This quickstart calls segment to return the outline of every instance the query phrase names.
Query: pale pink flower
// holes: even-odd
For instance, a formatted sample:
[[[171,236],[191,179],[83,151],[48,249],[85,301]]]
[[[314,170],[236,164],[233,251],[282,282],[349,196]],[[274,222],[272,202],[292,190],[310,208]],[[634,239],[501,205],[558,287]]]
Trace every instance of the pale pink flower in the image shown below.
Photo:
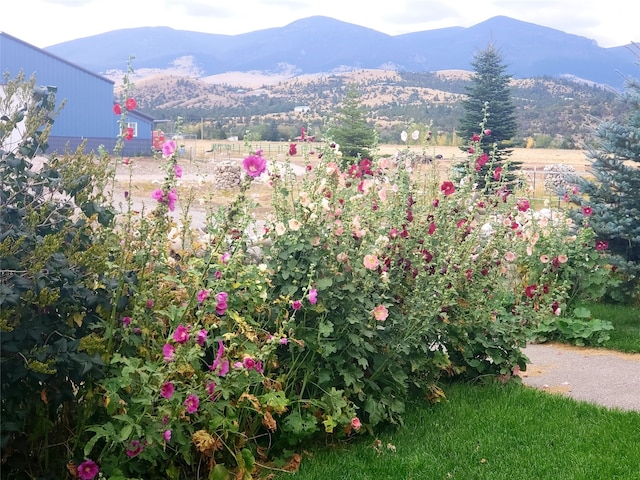
[[[568,260],[568,259],[567,255],[561,254],[560,256],[559,254],[557,258],[559,263],[562,264],[566,263]]]
[[[513,252],[509,251],[507,252],[506,252],[504,256],[505,260],[509,262],[513,262],[516,258],[516,254]]]
[[[278,223],[277,225],[276,223],[275,230],[277,235],[280,236],[284,235],[285,231],[286,233],[286,228],[284,224],[282,223]]]
[[[384,322],[388,317],[388,310],[385,305],[380,304],[373,309],[373,314],[375,319],[378,321]]]
[[[365,267],[366,268],[370,270],[375,270],[379,265],[379,260],[377,256],[372,254],[369,254],[364,256],[363,262]]]
[[[549,262],[550,260],[548,256],[546,255],[541,255],[540,257],[540,261],[545,264]]]
[[[293,231],[299,231],[302,225],[301,222],[296,219],[290,219],[288,222],[289,229]]]
[[[338,165],[334,162],[328,162],[326,166],[326,172],[328,176],[330,176],[336,173],[340,172]]]
[[[361,425],[362,427],[360,419],[358,417],[354,417],[351,421],[351,426],[354,430],[358,431],[359,429],[360,431]]]
[[[317,290],[315,289],[310,289],[308,294],[308,298],[310,303],[315,305],[317,302]]]

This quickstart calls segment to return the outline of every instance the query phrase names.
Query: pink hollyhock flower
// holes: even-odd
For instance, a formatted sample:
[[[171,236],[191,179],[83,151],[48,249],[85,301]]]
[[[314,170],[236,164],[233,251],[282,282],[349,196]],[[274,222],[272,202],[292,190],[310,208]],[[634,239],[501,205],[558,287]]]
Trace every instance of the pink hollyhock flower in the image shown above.
[[[209,296],[209,291],[205,289],[203,289],[199,291],[197,295],[197,299],[199,303],[203,303]]]
[[[152,299],[148,299],[146,302],[146,307],[150,309],[153,308],[154,305],[154,301]]]
[[[159,202],[162,202],[164,198],[164,194],[162,190],[163,189],[157,189],[152,192],[151,197]]]
[[[165,344],[163,347],[163,354],[165,362],[169,362],[173,361],[174,356],[175,352],[175,348],[170,344]]]
[[[174,166],[174,172],[176,177],[178,178],[182,178],[183,172],[183,170],[181,166],[177,164],[175,165]]]
[[[125,327],[129,326],[131,322],[131,318],[127,316],[125,316],[124,318],[123,316],[122,322]]]
[[[175,206],[178,199],[178,195],[176,189],[174,188],[168,192],[167,197],[167,202],[168,208],[171,212],[175,210]]]
[[[246,173],[250,176],[255,178],[261,175],[266,169],[267,162],[266,159],[259,155],[250,155],[243,159],[243,167]]]
[[[297,147],[295,143],[291,143],[289,147],[289,155],[292,156],[293,156],[297,154]]]
[[[528,200],[529,199],[523,198],[519,199],[518,198],[516,205],[517,205],[517,209],[522,212],[526,212],[530,208],[530,204]]]
[[[166,158],[170,157],[175,153],[176,149],[176,145],[175,141],[171,140],[168,140],[163,143],[162,148],[162,152],[164,157]]]
[[[122,108],[120,104],[118,103],[117,103],[113,105],[113,110],[114,114],[119,115],[123,114],[122,113]]]
[[[513,252],[509,251],[507,252],[506,252],[504,256],[505,260],[509,262],[513,262],[516,258],[516,254]]]
[[[317,302],[317,290],[315,289],[310,289],[308,293],[308,298],[310,303],[315,305]]]
[[[231,259],[231,255],[229,252],[225,252],[221,257],[221,261],[223,264],[227,264],[230,260]]]
[[[358,417],[354,417],[351,421],[351,427],[356,431],[360,430],[361,426],[362,426],[361,423],[360,419]]]
[[[472,142],[479,142],[480,140],[480,135],[478,134],[473,134],[472,137]]]
[[[167,382],[162,385],[160,390],[160,394],[163,398],[170,399],[172,398],[175,388],[172,382]]]
[[[136,106],[137,108],[137,103],[135,99],[133,98],[128,98],[125,103],[125,105],[126,109],[130,111],[135,110]]]
[[[196,339],[196,343],[202,347],[203,347],[206,341],[208,334],[208,333],[205,329],[201,329],[197,334]]]
[[[388,317],[388,309],[383,304],[377,306],[373,309],[373,313],[374,317],[377,321],[385,321]]]
[[[444,195],[447,196],[452,194],[455,192],[455,188],[454,184],[450,181],[446,181],[442,183],[440,188]]]
[[[130,457],[134,457],[140,454],[143,448],[142,443],[138,440],[132,440],[129,445],[126,451],[126,455]]]
[[[186,407],[187,413],[191,414],[195,413],[198,409],[199,405],[199,399],[196,395],[192,394],[190,394],[186,399],[184,403],[185,407]]]
[[[582,208],[582,211],[583,215],[588,216],[590,216],[592,213],[593,212],[591,207],[587,206],[586,206]]]
[[[487,136],[491,136],[492,132],[490,129],[485,129],[484,131],[484,135]]]
[[[168,442],[171,440],[172,432],[171,430],[165,430],[163,434],[163,437],[166,442]]]
[[[286,337],[282,337],[281,339],[280,337],[279,343],[282,345],[287,345],[288,343],[288,338]]]
[[[499,165],[494,171],[493,176],[496,181],[500,180],[502,169],[501,165],[500,167]]]
[[[603,240],[597,240],[595,244],[595,249],[598,251],[604,251],[608,249],[609,245],[607,241]]]
[[[216,389],[217,385],[215,382],[211,381],[206,384],[206,389],[210,399],[212,400]]]
[[[91,480],[97,476],[99,472],[99,468],[97,464],[91,459],[87,459],[79,465],[77,470],[78,476],[82,480]]]
[[[299,311],[302,307],[302,302],[299,300],[294,300],[292,303],[292,308],[297,311],[298,309]]]
[[[245,357],[242,363],[245,368],[249,370],[255,368],[256,362],[253,358],[249,357]]]
[[[436,225],[435,222],[431,222],[429,225],[427,232],[430,235],[434,233],[436,229]]]
[[[377,256],[372,254],[369,254],[364,256],[363,262],[365,267],[366,268],[370,270],[375,270],[379,265],[379,260]]]
[[[124,132],[124,136],[125,140],[129,140],[133,139],[134,135],[134,129],[131,127],[127,127]]]
[[[189,331],[187,327],[183,325],[179,325],[173,335],[173,339],[178,343],[183,344],[187,342],[189,337]]]

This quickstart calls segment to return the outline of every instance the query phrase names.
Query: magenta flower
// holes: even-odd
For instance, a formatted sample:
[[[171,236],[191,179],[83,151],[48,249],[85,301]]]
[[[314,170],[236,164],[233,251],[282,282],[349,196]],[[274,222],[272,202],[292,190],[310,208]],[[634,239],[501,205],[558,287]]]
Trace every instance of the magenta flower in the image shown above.
[[[157,189],[152,192],[151,197],[159,202],[162,202],[164,198],[164,194],[162,190],[163,189]]]
[[[292,303],[292,308],[297,311],[298,309],[299,311],[302,307],[302,302],[299,300],[294,300]]]
[[[591,207],[587,206],[586,206],[582,208],[582,211],[583,215],[588,216],[590,216],[592,213],[593,212]]]
[[[215,382],[211,381],[206,384],[206,388],[207,392],[209,395],[209,399],[213,400],[214,395],[217,385]]]
[[[529,298],[533,298],[537,290],[537,285],[533,284],[534,285],[528,285],[525,289],[525,295]]]
[[[199,405],[199,399],[196,395],[192,394],[190,394],[185,401],[184,404],[188,413],[191,414],[195,413],[198,409]]]
[[[221,360],[225,350],[222,340],[218,340],[218,350],[215,358],[212,364],[209,368],[210,371],[214,371],[218,370],[218,376],[224,376],[228,373],[229,369],[229,364],[228,360]]]
[[[154,305],[154,301],[152,299],[148,299],[146,302],[146,307],[150,309],[153,308]]]
[[[603,240],[597,240],[595,244],[595,249],[598,251],[604,251],[608,249],[609,245],[607,241]]]
[[[209,291],[205,289],[202,290],[197,293],[197,299],[199,303],[203,303],[209,296]]]
[[[220,316],[225,314],[227,307],[227,302],[228,294],[225,292],[221,292],[216,295],[217,301],[216,310],[216,314]]]
[[[225,252],[221,257],[221,261],[223,264],[227,264],[230,260],[231,259],[231,255],[229,252]]]
[[[183,170],[181,166],[177,164],[175,165],[174,166],[174,171],[175,175],[177,178],[181,178],[183,174]]]
[[[166,158],[170,157],[174,154],[176,150],[176,146],[175,141],[171,140],[170,140],[163,142],[162,148],[162,152],[164,157]]]
[[[516,205],[518,210],[522,212],[526,212],[530,208],[530,204],[527,198],[521,198],[517,200]]]
[[[173,361],[174,356],[175,352],[175,348],[170,344],[165,344],[163,348],[163,353],[165,362],[169,362]]]
[[[317,290],[315,289],[310,289],[308,293],[308,299],[310,303],[315,305],[317,302]]]
[[[168,210],[173,211],[175,210],[175,206],[178,199],[177,190],[174,188],[168,192],[167,197]]]
[[[243,360],[243,366],[247,369],[249,370],[255,368],[256,362],[253,358],[249,357],[245,357]]]
[[[78,475],[81,480],[91,480],[96,477],[99,472],[99,468],[97,464],[91,459],[87,459],[79,465],[77,471]]]
[[[170,430],[165,430],[163,433],[163,437],[166,442],[169,442],[171,439],[172,431]]]
[[[130,457],[134,457],[140,454],[142,450],[142,443],[138,440],[132,440],[129,445],[129,446],[126,451],[126,455]]]
[[[183,325],[179,325],[173,335],[173,339],[178,343],[183,344],[187,342],[189,338],[189,331],[187,327]]]
[[[266,169],[266,159],[259,155],[250,155],[243,160],[243,167],[248,175],[252,177],[257,177],[261,175]]]
[[[286,337],[282,337],[279,341],[280,344],[283,345],[287,345],[288,343],[288,338]]]
[[[122,322],[125,327],[129,326],[131,322],[131,318],[127,316],[125,316],[124,318],[123,316]]]
[[[498,181],[499,180],[500,180],[502,169],[502,168],[503,167],[499,166],[494,170],[493,174],[494,180]]]
[[[167,382],[162,385],[160,390],[160,394],[162,397],[167,399],[171,399],[175,389],[173,383],[171,382]]]
[[[208,333],[205,329],[201,329],[197,334],[196,339],[196,343],[202,347],[203,347],[206,341]]]

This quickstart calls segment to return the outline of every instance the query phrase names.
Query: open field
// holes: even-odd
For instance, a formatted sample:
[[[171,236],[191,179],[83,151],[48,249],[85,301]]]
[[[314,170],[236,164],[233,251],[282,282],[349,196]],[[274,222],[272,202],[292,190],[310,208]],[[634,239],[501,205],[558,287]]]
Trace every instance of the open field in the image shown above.
[[[183,175],[178,185],[181,206],[185,205],[185,200],[190,194],[192,198],[189,210],[193,224],[203,225],[208,207],[228,204],[234,197],[234,192],[214,192],[211,179],[212,166],[219,162],[230,160],[240,162],[247,154],[247,150],[243,142],[216,142],[186,139],[182,143],[180,164],[183,169]],[[117,166],[116,185],[114,196],[116,205],[124,201],[124,191],[128,192],[136,210],[154,208],[154,202],[150,197],[152,191],[159,187],[164,177],[161,160],[150,157],[132,158],[129,165],[121,163]],[[513,160],[523,162],[522,168],[526,173],[536,198],[540,199],[546,195],[543,188],[543,168],[548,165],[560,163],[573,166],[578,173],[586,174],[588,165],[584,150],[530,149],[515,149],[512,156]],[[441,159],[435,161],[434,165],[445,175],[453,161],[462,160],[466,156],[458,147],[444,146],[431,146],[424,150],[425,154],[434,157],[441,154]],[[284,161],[287,157],[289,144],[280,142],[258,142],[253,145],[254,149],[263,149],[264,156],[274,161]],[[268,210],[271,189],[261,179],[253,184],[250,194],[260,206],[255,212],[256,216],[264,215]],[[316,165],[317,159],[316,154],[304,155],[302,151],[311,152],[320,144],[298,144],[298,154],[291,158],[291,164],[298,167],[301,173],[307,164]],[[382,145],[379,150],[380,155],[390,156],[403,149],[405,145]],[[179,219],[182,214],[179,207],[174,214],[174,218]],[[410,148],[417,152],[422,152],[424,147],[416,146]]]

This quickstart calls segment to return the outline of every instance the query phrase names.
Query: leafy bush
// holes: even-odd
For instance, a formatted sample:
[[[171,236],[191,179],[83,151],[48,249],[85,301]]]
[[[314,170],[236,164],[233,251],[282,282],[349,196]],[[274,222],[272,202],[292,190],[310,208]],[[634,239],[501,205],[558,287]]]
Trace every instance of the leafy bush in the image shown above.
[[[48,475],[49,467],[75,447],[70,431],[81,427],[86,418],[83,404],[92,403],[87,395],[92,379],[100,377],[103,361],[95,347],[101,343],[92,330],[100,317],[100,309],[110,304],[110,292],[101,277],[108,253],[98,238],[113,216],[111,211],[99,206],[100,181],[105,177],[103,160],[85,156],[79,153],[46,159],[41,157],[55,112],[55,91],[35,86],[35,78],[28,81],[21,75],[13,79],[5,78],[0,125],[0,289],[1,372],[2,392],[1,405],[3,472],[28,470],[34,475]]]
[[[470,155],[455,180],[435,165],[417,165],[408,150],[401,153],[396,164],[385,158],[347,160],[329,143],[322,148],[302,175],[295,175],[291,163],[273,164],[249,146],[238,196],[230,206],[209,213],[205,231],[177,223],[170,214],[180,201],[188,211],[189,195],[181,186],[176,143],[168,140],[157,158],[164,164],[165,180],[150,196],[157,202],[151,212],[138,212],[126,195],[122,214],[113,219],[108,200],[98,195],[111,172],[106,155],[98,160],[78,153],[58,162],[54,157],[39,173],[18,153],[3,154],[2,183],[10,186],[2,200],[2,389],[3,439],[11,466],[37,476],[50,472],[59,477],[64,469],[84,480],[101,475],[110,478],[249,478],[268,468],[295,470],[300,458],[295,453],[317,439],[341,439],[368,432],[383,424],[401,424],[407,400],[415,394],[434,402],[444,397],[438,382],[448,376],[511,378],[512,372],[527,367],[521,348],[534,330],[548,329],[548,318],[599,287],[600,253],[594,253],[586,230],[572,241],[562,239],[566,230],[531,214],[527,199],[499,186],[502,168],[487,156]],[[258,177],[265,177],[273,189],[272,214],[266,219],[253,218],[250,190]],[[126,95],[116,110],[122,127],[121,142],[127,139],[125,112],[136,104]],[[477,188],[479,175],[491,175],[492,191]],[[53,440],[65,448],[53,456]],[[573,336],[586,338],[587,327]]]

